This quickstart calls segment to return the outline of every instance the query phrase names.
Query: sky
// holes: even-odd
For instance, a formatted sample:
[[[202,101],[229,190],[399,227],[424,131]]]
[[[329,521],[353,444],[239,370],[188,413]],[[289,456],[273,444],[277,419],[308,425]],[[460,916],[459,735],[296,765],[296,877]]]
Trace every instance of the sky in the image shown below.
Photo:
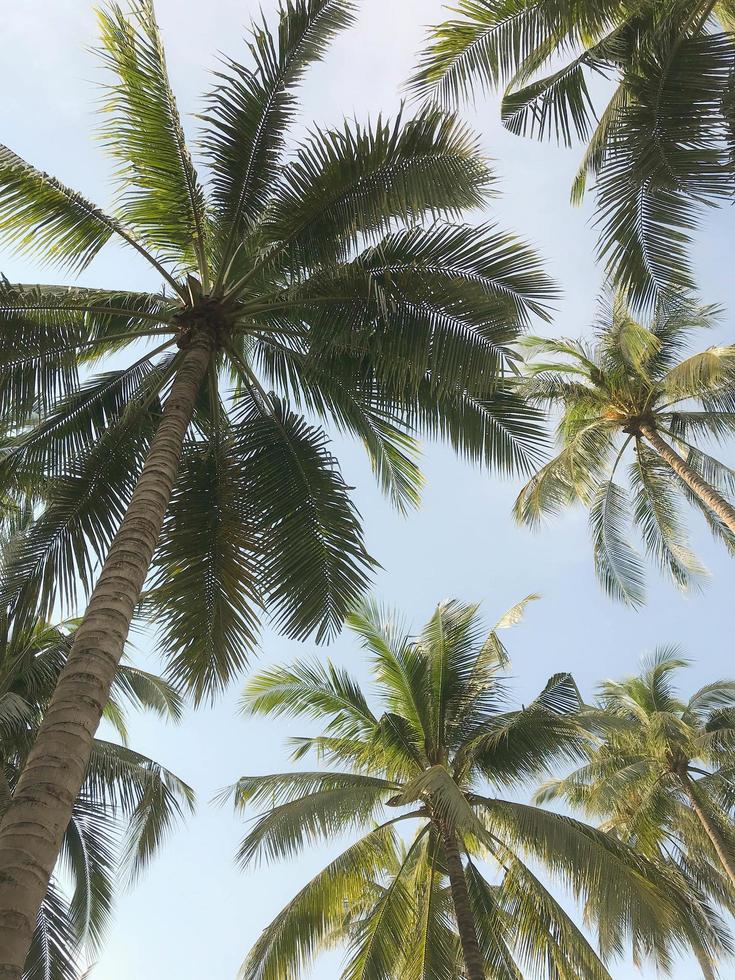
[[[480,601],[490,623],[528,592],[543,596],[508,637],[517,700],[528,701],[554,672],[570,669],[587,698],[600,680],[636,671],[642,654],[659,644],[678,643],[693,663],[685,679],[688,689],[732,672],[733,566],[693,519],[695,545],[713,575],[705,591],[685,597],[651,573],[648,605],[637,613],[606,599],[595,580],[584,512],[573,510],[536,534],[515,526],[509,513],[520,484],[469,467],[442,446],[425,446],[426,487],[421,511],[403,518],[380,496],[359,447],[336,438],[334,446],[363,518],[369,550],[382,564],[373,591],[420,626],[442,598]],[[198,812],[170,840],[143,880],[119,898],[113,925],[92,980],[231,979],[262,928],[335,850],[316,848],[294,862],[240,872],[232,859],[245,828],[241,819],[209,803],[216,792],[242,775],[288,770],[287,736],[308,733],[304,723],[244,719],[237,711],[240,683],[212,708],[189,712],[179,727],[141,716],[131,719],[131,745],[168,766],[197,790]],[[22,0],[4,9],[0,51],[0,141],[104,206],[111,198],[110,164],[94,141],[100,74],[93,52],[96,22],[88,0]],[[488,215],[536,245],[563,292],[551,325],[536,324],[536,331],[576,336],[589,332],[602,277],[595,263],[591,208],[572,209],[568,202],[570,183],[581,153],[514,137],[499,126],[497,101],[487,98],[466,113],[494,164],[501,193]],[[303,91],[304,112],[294,135],[310,125],[396,112],[426,25],[441,18],[440,0],[361,0],[358,25],[336,41],[324,62],[312,71]],[[192,0],[158,0],[157,7],[173,83],[190,134],[219,52],[245,60],[244,28],[260,6],[270,12],[275,0],[210,0],[207,7]],[[698,234],[695,254],[702,297],[725,308],[721,329],[702,343],[731,340],[735,293],[732,213],[710,212]],[[327,651],[265,633],[254,668],[316,653],[367,677],[355,639],[343,633]],[[122,288],[155,288],[157,284],[135,255],[111,247],[83,274],[82,283]],[[53,273],[0,251],[0,271],[13,281],[49,281]],[[159,667],[152,633],[138,633],[135,660],[151,670]],[[655,977],[655,971],[621,963],[611,968],[615,980]],[[333,954],[318,964],[312,976],[327,980],[339,977],[339,958]],[[676,970],[676,980],[695,980],[700,973],[688,962]]]

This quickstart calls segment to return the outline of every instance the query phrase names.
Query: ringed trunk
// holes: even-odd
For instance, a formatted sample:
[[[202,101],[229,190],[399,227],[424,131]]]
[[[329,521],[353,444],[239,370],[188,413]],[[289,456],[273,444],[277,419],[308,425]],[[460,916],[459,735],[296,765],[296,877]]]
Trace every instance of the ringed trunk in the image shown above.
[[[693,810],[711,842],[723,868],[730,880],[731,884],[735,887],[735,856],[724,838],[720,828],[701,799],[696,787],[687,773],[679,776],[682,786],[689,800]]]
[[[663,439],[659,436],[654,426],[648,422],[640,426],[640,433],[657,453],[707,507],[735,534],[735,508],[712,487],[697,474],[675,450]]]
[[[485,980],[485,974],[483,960],[479,946],[476,927],[470,903],[468,888],[455,833],[443,828],[442,836],[452,897],[467,976],[467,980]]]
[[[213,347],[211,339],[204,332],[193,339],[180,364],[159,424],[128,508],[105,561],[18,785],[0,826],[0,980],[20,980],[41,904],[58,858],[61,842],[86,774],[93,738],[104,710],[159,536],[177,472],[184,439],[193,414],[196,398],[211,360]]]

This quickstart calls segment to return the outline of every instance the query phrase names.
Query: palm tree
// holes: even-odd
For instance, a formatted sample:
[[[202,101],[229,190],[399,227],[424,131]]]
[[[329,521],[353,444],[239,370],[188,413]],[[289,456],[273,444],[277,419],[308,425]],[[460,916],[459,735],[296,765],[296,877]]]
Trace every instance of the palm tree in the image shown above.
[[[459,0],[452,9],[461,16],[435,28],[412,83],[418,93],[456,104],[480,87],[506,87],[502,103],[502,122],[513,132],[572,144],[574,138],[588,142],[572,191],[572,201],[581,202],[590,176],[595,179],[601,232],[598,248],[617,286],[628,289],[633,299],[645,305],[669,290],[694,287],[686,250],[701,205],[729,199],[733,192],[732,148],[733,117],[732,76],[735,65],[735,8],[730,0]]]
[[[287,155],[287,129],[296,116],[298,87],[306,70],[353,17],[350,0],[288,0],[280,9],[277,29],[255,23],[249,48],[252,65],[226,61],[205,106],[201,142],[211,181],[206,195],[185,144],[150,0],[134,0],[129,18],[114,4],[100,15],[104,61],[114,74],[105,105],[104,142],[116,161],[120,192],[114,217],[5,148],[0,153],[0,230],[9,245],[78,271],[111,239],[130,247],[165,281],[161,293],[3,284],[0,288],[1,412],[18,430],[0,463],[0,494],[42,491],[49,504],[16,548],[1,591],[16,613],[73,598],[78,583],[91,588],[97,563],[103,565],[68,662],[0,834],[0,976],[19,975],[35,918],[80,786],[96,729],[151,562],[146,608],[154,613],[175,679],[191,683],[198,698],[217,691],[248,659],[263,607],[289,635],[326,637],[340,626],[344,611],[365,586],[373,563],[364,550],[360,523],[318,420],[325,417],[364,442],[379,480],[401,507],[416,503],[420,484],[412,433],[447,438],[463,456],[508,470],[528,467],[541,451],[538,418],[502,380],[514,363],[510,345],[531,314],[540,313],[554,292],[531,249],[493,227],[457,224],[463,210],[483,204],[493,179],[471,133],[453,118],[431,109],[410,118],[314,131]],[[105,373],[91,374],[88,367],[115,352],[117,361]]]
[[[660,303],[648,329],[634,320],[621,293],[601,305],[594,343],[562,339],[527,338],[530,352],[541,357],[529,363],[528,396],[535,402],[559,409],[559,454],[538,470],[520,492],[514,509],[518,520],[533,526],[542,518],[578,501],[589,507],[597,574],[608,593],[636,606],[644,601],[643,570],[640,559],[626,539],[626,522],[631,514],[649,556],[684,589],[705,572],[688,546],[676,506],[680,495],[701,512],[713,533],[735,553],[735,509],[732,502],[735,472],[700,446],[708,441],[724,442],[735,430],[735,345],[712,347],[685,357],[687,342],[695,331],[710,325],[716,312],[677,297]],[[616,478],[628,450],[634,450],[628,471],[633,500]]]
[[[597,710],[591,711],[591,725],[599,731],[600,740],[590,744],[586,764],[567,777],[548,782],[538,794],[538,802],[562,798],[591,817],[605,820],[603,827],[653,858],[660,857],[675,861],[712,898],[733,912],[735,905],[735,829],[732,822],[735,797],[735,681],[722,680],[707,684],[683,702],[674,685],[674,674],[688,665],[675,648],[663,647],[647,660],[640,675],[601,685]]]
[[[509,710],[502,671],[509,661],[497,631],[520,619],[526,599],[486,633],[475,606],[450,602],[440,605],[419,636],[412,639],[397,618],[367,603],[347,620],[370,653],[378,699],[374,704],[350,675],[334,666],[310,662],[266,669],[248,683],[242,704],[248,714],[313,718],[325,724],[321,735],[293,740],[295,760],[311,752],[340,768],[244,777],[221,797],[234,797],[236,809],[261,809],[239,850],[240,863],[294,857],[308,844],[358,832],[362,835],[304,887],[264,931],[242,970],[244,980],[294,977],[323,947],[345,937],[352,939],[344,980],[454,976],[447,964],[456,961],[453,934],[457,930],[467,980],[489,977],[520,978],[522,969],[540,977],[610,978],[588,941],[539,878],[532,865],[542,863],[548,875],[585,901],[589,921],[598,923],[602,958],[620,952],[631,938],[636,956],[653,955],[664,969],[684,936],[707,962],[720,941],[702,908],[681,892],[678,874],[655,867],[619,841],[578,821],[507,798],[552,766],[579,759],[587,736],[576,722],[579,696],[570,674],[555,674],[537,698],[519,710]],[[396,861],[396,828],[406,822],[417,829]],[[478,862],[480,857],[494,864],[500,881],[488,881]]]
[[[41,906],[23,972],[23,980],[74,980],[79,974],[82,953],[94,953],[103,938],[118,877],[125,873],[132,881],[140,875],[169,830],[193,805],[192,790],[165,767],[127,747],[125,705],[152,710],[164,717],[179,719],[182,699],[163,679],[122,662],[118,667],[104,716],[122,738],[122,744],[95,738],[84,782],[63,835],[59,864],[61,881],[52,877]],[[13,629],[4,617],[0,622],[0,813],[7,811],[72,642],[74,626],[51,626],[40,622]]]

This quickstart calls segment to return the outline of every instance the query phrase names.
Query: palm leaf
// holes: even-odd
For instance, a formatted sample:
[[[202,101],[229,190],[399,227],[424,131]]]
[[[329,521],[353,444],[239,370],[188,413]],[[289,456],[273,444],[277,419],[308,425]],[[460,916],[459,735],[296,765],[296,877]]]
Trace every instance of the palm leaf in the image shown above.
[[[198,268],[202,276],[206,274],[207,253],[206,230],[208,222],[204,196],[188,151],[176,103],[169,84],[162,44],[151,0],[131,0],[131,17],[127,18],[116,3],[98,12],[101,36],[103,63],[117,78],[107,89],[107,100],[101,108],[108,118],[102,132],[105,148],[121,163],[117,176],[123,187],[120,209],[122,219],[156,250],[166,257]]]
[[[373,562],[364,550],[359,522],[322,431],[311,426],[274,396],[266,401],[256,395],[242,411],[233,434],[244,457],[249,502],[261,536],[262,571],[260,578],[274,621],[291,636],[302,637],[315,630],[318,641],[324,639],[340,627],[346,613],[365,588]]]
[[[193,692],[195,701],[216,696],[245,666],[255,646],[258,632],[258,615],[262,608],[260,546],[248,500],[248,481],[231,436],[224,434],[210,438],[207,443],[191,442],[185,446],[180,469],[153,564],[150,586],[145,599],[145,611],[156,622],[171,676]]]
[[[213,174],[213,194],[227,240],[222,257],[224,271],[232,249],[268,201],[282,162],[285,132],[294,116],[297,103],[294,92],[308,67],[321,59],[329,41],[352,23],[352,4],[347,0],[289,0],[280,7],[278,34],[274,36],[265,24],[253,24],[250,51],[255,67],[251,70],[234,61],[227,62],[227,71],[218,75],[218,84],[209,98],[205,119],[204,149]]]
[[[625,523],[628,509],[627,495],[621,487],[609,480],[601,483],[590,508],[590,524],[593,538],[596,573],[606,592],[613,597],[633,606],[640,606],[644,601],[644,580],[642,566],[635,552],[626,539]]]

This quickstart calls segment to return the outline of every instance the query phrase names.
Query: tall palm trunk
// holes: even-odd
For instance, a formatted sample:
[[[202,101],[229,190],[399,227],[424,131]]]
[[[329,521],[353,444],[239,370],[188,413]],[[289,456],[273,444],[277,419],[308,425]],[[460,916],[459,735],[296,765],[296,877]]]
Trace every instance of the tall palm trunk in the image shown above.
[[[683,481],[702,502],[735,534],[735,508],[712,487],[696,473],[676,451],[664,440],[659,436],[653,425],[647,423],[640,426],[640,433],[658,454]]]
[[[711,815],[705,802],[701,799],[697,788],[686,772],[679,777],[682,786],[698,819],[710,840],[724,870],[735,888],[735,856],[732,851],[715,819]]]
[[[69,821],[88,766],[92,744],[129,631],[131,621],[153,556],[177,473],[183,442],[193,414],[196,398],[212,357],[212,341],[203,333],[198,335],[184,354],[130,504],[112,544],[81,623],[76,632],[71,650],[11,803],[0,825],[0,979],[20,980],[40,907],[59,854],[62,837]]]
[[[485,980],[485,974],[483,960],[479,946],[475,922],[470,902],[466,878],[462,864],[455,832],[443,828],[442,836],[451,891],[467,976],[467,980]]]

